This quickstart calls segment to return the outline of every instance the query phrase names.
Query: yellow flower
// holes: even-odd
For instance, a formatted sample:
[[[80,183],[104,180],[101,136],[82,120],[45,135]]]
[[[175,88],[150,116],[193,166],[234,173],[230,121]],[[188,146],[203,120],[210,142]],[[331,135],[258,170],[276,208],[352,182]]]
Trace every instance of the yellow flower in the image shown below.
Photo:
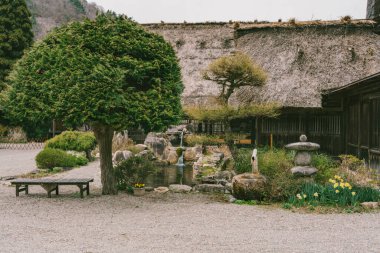
[[[329,182],[333,184],[337,183],[336,182],[336,180],[330,179],[329,178]]]
[[[356,194],[356,192],[352,192],[352,196],[355,196]]]
[[[350,189],[348,190],[352,190],[352,186],[347,187]]]
[[[299,194],[296,195],[298,199],[302,199],[302,196]]]
[[[306,198],[308,196],[305,194],[303,194],[303,197]]]
[[[346,187],[350,188],[351,186],[347,181],[345,184],[345,188]]]
[[[341,191],[337,190],[334,192],[338,193]]]
[[[336,183],[334,184],[334,188],[336,188],[340,185],[337,183]]]
[[[316,191],[313,195],[314,197],[318,197],[319,195]]]
[[[342,178],[340,176],[336,175],[335,174],[334,178],[340,180]]]
[[[345,184],[344,183],[340,183],[340,187],[343,188],[345,188]]]

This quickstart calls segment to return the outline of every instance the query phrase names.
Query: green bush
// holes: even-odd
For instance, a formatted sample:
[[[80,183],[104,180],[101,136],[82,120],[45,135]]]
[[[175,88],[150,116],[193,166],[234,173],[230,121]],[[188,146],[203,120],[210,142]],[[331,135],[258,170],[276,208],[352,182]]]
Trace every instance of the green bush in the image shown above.
[[[95,148],[96,144],[96,139],[93,133],[91,132],[68,131],[66,131],[58,135],[51,139],[46,142],[46,147],[56,149],[67,150],[71,150],[80,152],[84,152],[88,153]]]
[[[119,190],[125,190],[137,183],[144,183],[147,176],[154,172],[155,167],[153,163],[145,158],[141,157],[132,157],[131,159],[125,160],[121,162],[114,168],[117,181],[117,186]]]
[[[245,148],[242,148],[234,150],[234,159],[235,163],[234,164],[235,170],[237,174],[242,174],[248,172],[252,172],[252,168],[251,161],[252,150],[250,149]]]
[[[318,171],[314,178],[317,183],[325,184],[329,179],[335,177],[333,176],[337,174],[339,166],[338,162],[334,161],[331,157],[325,154],[314,154],[312,158],[312,166],[313,166],[318,169]]]
[[[41,169],[47,169],[51,170],[56,167],[73,167],[86,165],[88,162],[87,158],[82,157],[77,157],[73,155],[67,154],[65,151],[57,149],[46,148],[40,152],[36,157],[36,159],[37,167]]]
[[[224,144],[225,142],[223,139],[218,136],[206,135],[187,135],[185,138],[185,142],[186,146],[192,147],[198,144],[199,145],[217,145]]]

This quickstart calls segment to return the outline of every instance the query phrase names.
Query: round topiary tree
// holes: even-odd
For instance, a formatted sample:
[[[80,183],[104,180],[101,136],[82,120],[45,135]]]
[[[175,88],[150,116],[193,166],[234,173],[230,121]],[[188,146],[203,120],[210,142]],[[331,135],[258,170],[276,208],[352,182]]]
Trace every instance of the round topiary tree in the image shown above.
[[[116,194],[117,190],[112,161],[112,139],[114,131],[139,126],[147,130],[161,130],[179,120],[181,112],[180,95],[183,89],[178,61],[173,49],[161,36],[150,33],[129,18],[108,13],[98,16],[94,21],[86,20],[82,23],[75,22],[53,31],[41,42],[35,44],[30,51],[19,62],[10,76],[11,86],[7,93],[6,111],[12,119],[20,119],[20,123],[29,123],[37,125],[55,119],[60,120],[68,127],[73,127],[88,123],[94,131],[100,150],[101,180],[103,187],[103,194]]]

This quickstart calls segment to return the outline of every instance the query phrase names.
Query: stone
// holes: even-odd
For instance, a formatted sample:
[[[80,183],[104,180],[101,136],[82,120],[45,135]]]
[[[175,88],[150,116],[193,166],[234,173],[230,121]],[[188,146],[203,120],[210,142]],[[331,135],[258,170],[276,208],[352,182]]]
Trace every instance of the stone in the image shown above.
[[[138,151],[139,152],[143,151],[148,149],[148,146],[143,144],[138,144],[136,145],[135,146],[135,147]]]
[[[221,193],[224,193],[225,189],[225,187],[219,184],[200,184],[196,186],[196,189],[201,192]]]
[[[231,192],[232,192],[232,187],[233,189],[232,183],[228,183],[225,185],[225,189]]]
[[[113,157],[113,161],[114,163],[118,163],[122,161],[127,160],[132,157],[133,157],[133,153],[131,151],[125,150],[127,151],[116,151]]]
[[[161,194],[166,193],[170,190],[169,189],[168,187],[158,187],[154,189],[154,192],[160,193]]]
[[[231,171],[220,171],[215,175],[215,179],[221,180],[223,179],[229,181],[233,180],[232,179],[235,175],[235,173]]]
[[[236,202],[237,199],[235,197],[231,195],[228,196],[228,200],[231,204],[232,203]]]
[[[187,193],[191,191],[192,189],[192,187],[185,185],[173,184],[169,186],[169,190],[175,193]]]
[[[168,163],[174,165],[172,164],[177,164],[178,160],[178,155],[176,151],[174,150],[170,150],[168,155],[167,156],[166,161],[167,159]]]
[[[296,176],[311,176],[317,173],[319,171],[316,168],[308,166],[296,166],[298,167],[293,167],[291,170],[292,174]]]
[[[379,203],[377,202],[364,202],[360,204],[363,208],[370,209],[374,209],[379,208]]]
[[[312,158],[310,153],[308,152],[303,151],[299,151],[295,156],[294,161],[295,165],[300,166],[307,166],[311,164],[311,162]]]
[[[143,157],[147,159],[152,160],[154,159],[154,157],[153,153],[149,150],[144,150],[135,155],[137,157]]]
[[[154,133],[152,132],[148,134],[144,142],[144,145],[148,146],[153,152],[155,156],[156,156],[162,159],[163,156],[167,147],[171,146],[170,141],[169,143],[167,135],[161,133]]]
[[[294,150],[307,151],[314,151],[320,149],[320,145],[315,143],[303,142],[298,142],[296,143],[292,143],[285,146],[286,148]]]
[[[267,184],[267,181],[265,177],[259,174],[244,173],[236,176],[232,179],[232,183],[233,193],[234,197],[241,200],[259,200],[263,199],[265,191],[265,188]]]
[[[195,161],[197,158],[197,152],[195,147],[191,147],[193,148],[186,148],[186,150],[184,152],[184,160],[187,161]]]
[[[205,176],[201,178],[201,183],[204,184],[216,184],[217,182],[217,180],[213,177],[215,176]]]
[[[368,0],[367,5],[367,19],[372,19],[379,20],[380,18],[380,1],[378,0]]]
[[[147,186],[149,187],[145,187],[145,191],[150,192],[154,191],[154,189],[155,188],[151,187]]]

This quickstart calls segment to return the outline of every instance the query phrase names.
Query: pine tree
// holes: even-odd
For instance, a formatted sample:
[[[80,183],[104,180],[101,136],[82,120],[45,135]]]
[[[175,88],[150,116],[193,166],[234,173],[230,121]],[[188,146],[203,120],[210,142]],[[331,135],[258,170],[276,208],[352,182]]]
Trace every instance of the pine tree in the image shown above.
[[[25,49],[32,45],[33,39],[31,15],[27,7],[25,0],[0,0],[0,92],[4,87],[4,81],[11,69],[13,65],[23,54]]]

